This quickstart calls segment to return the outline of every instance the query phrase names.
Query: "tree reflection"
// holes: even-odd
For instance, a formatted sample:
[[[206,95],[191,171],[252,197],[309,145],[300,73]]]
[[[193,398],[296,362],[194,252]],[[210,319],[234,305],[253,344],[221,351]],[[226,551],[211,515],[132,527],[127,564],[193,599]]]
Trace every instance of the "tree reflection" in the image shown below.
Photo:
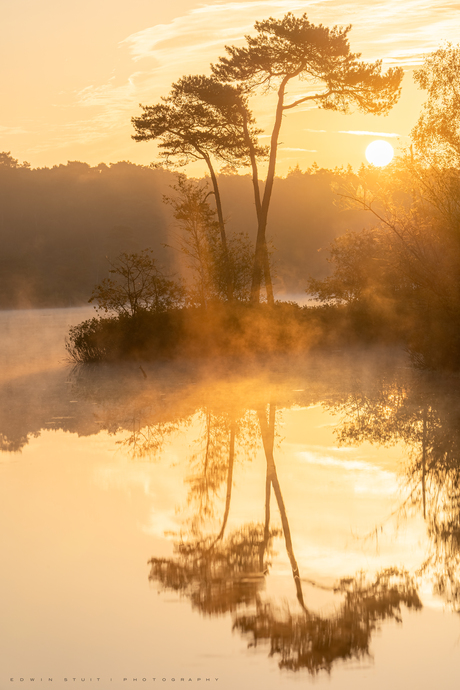
[[[429,552],[420,572],[424,573],[431,572],[435,579],[435,591],[443,596],[456,610],[460,609],[460,407],[459,382],[451,379],[447,380],[427,374],[399,371],[390,379],[384,377],[374,381],[371,388],[367,388],[357,381],[353,392],[329,405],[343,418],[337,433],[340,442],[355,445],[365,441],[387,446],[401,440],[407,445],[408,461],[405,471],[408,488],[408,503],[421,507],[430,540]]]
[[[330,671],[334,662],[340,659],[360,658],[368,654],[372,634],[384,619],[401,620],[401,605],[416,609],[422,608],[415,581],[407,572],[390,568],[378,574],[373,582],[368,582],[363,574],[343,580],[334,588],[335,594],[342,594],[342,604],[328,616],[314,613],[305,603],[298,563],[295,556],[288,516],[276,468],[274,453],[276,430],[276,403],[256,407],[258,424],[266,461],[264,523],[246,525],[234,531],[224,540],[230,505],[235,445],[238,422],[234,416],[206,414],[202,447],[198,465],[200,469],[190,488],[196,496],[195,507],[198,513],[191,522],[185,538],[183,532],[174,544],[174,558],[151,558],[149,580],[160,583],[163,589],[179,592],[190,599],[192,606],[204,614],[213,615],[231,612],[234,629],[250,639],[250,647],[263,643],[269,644],[270,655],[279,657],[279,667],[294,671],[305,669],[313,675],[321,670]],[[264,586],[273,552],[273,539],[282,534],[291,567],[299,609],[292,611],[287,604],[283,608],[277,600],[267,597]],[[203,535],[202,528],[214,513],[210,498],[216,495],[217,488],[226,478],[226,497],[222,522],[219,533]],[[280,515],[282,530],[270,529],[272,487]],[[254,428],[249,424],[251,440]]]
[[[55,428],[76,429],[79,434],[93,434],[96,427],[110,433],[132,459],[163,459],[166,445],[176,432],[187,430],[189,442],[183,476],[188,490],[181,533],[174,535],[174,557],[167,559],[151,558],[150,579],[189,598],[195,609],[210,615],[231,611],[234,627],[254,645],[266,644],[285,669],[329,670],[336,659],[359,658],[368,653],[371,637],[381,621],[390,618],[399,621],[401,606],[420,607],[415,584],[408,574],[391,569],[368,581],[363,574],[338,584],[334,591],[343,601],[329,614],[315,612],[300,571],[295,534],[290,523],[290,511],[275,444],[281,409],[321,403],[340,417],[336,433],[340,442],[355,446],[365,441],[380,445],[405,444],[408,458],[405,470],[408,488],[404,509],[419,510],[425,517],[430,546],[419,574],[434,578],[435,588],[455,609],[460,610],[460,383],[407,369],[381,366],[381,372],[355,362],[351,368],[336,359],[333,367],[329,361],[289,378],[285,370],[234,377],[227,373],[221,377],[171,365],[145,368],[145,375],[134,365],[124,370],[107,367],[78,369],[69,379],[71,388],[66,394],[64,407],[47,406],[47,419],[56,420]],[[259,448],[263,448],[265,471],[260,476],[266,501],[254,524],[239,525],[232,517],[237,467],[249,462]],[[265,588],[275,545],[280,550],[280,543],[293,576],[291,608],[284,605]]]
[[[342,580],[334,590],[345,595],[342,604],[332,615],[326,616],[311,613],[306,609],[302,614],[294,614],[288,609],[283,612],[271,603],[265,603],[257,596],[255,614],[235,616],[234,628],[251,637],[251,644],[255,646],[268,640],[270,647],[270,656],[280,656],[279,667],[293,671],[306,670],[313,675],[322,670],[330,672],[334,661],[361,658],[369,654],[369,646],[372,634],[378,627],[379,622],[389,618],[401,622],[401,605],[405,604],[408,608],[420,609],[422,605],[413,579],[406,572],[395,569],[387,569],[378,574],[373,583],[367,584],[363,574]]]
[[[264,575],[270,564],[273,537],[277,535],[277,530],[271,530],[266,541],[263,525],[251,525],[243,526],[229,535],[225,541],[219,543],[211,537],[206,540],[176,543],[175,547],[176,557],[171,559],[153,558],[148,562],[151,566],[149,579],[160,582],[164,589],[177,591],[189,596],[193,606],[206,614],[217,614],[235,610],[238,605],[254,602],[257,592],[264,586]],[[261,569],[261,544],[264,544],[263,563]]]
[[[267,464],[266,487],[266,521],[268,513],[268,520],[270,513],[270,488],[272,485],[280,514],[287,553],[290,561],[291,566],[296,589],[297,598],[302,608],[305,608],[299,570],[294,553],[289,523],[286,510],[285,504],[282,496],[280,484],[278,479],[274,457],[275,420],[276,410],[275,404],[272,402],[269,406],[268,420],[264,409],[258,409],[258,415],[264,450]]]
[[[277,410],[291,407],[295,403],[305,406],[320,402],[341,417],[336,431],[339,441],[356,446],[365,441],[380,445],[406,444],[408,461],[405,470],[408,487],[407,498],[401,508],[420,509],[426,521],[430,547],[420,572],[434,577],[435,589],[456,608],[460,609],[460,484],[460,401],[458,380],[395,366],[393,361],[383,363],[378,370],[373,359],[346,366],[336,359],[312,365],[307,374],[287,373],[283,368],[279,374],[257,372],[257,377],[224,375],[220,379],[206,370],[202,379],[195,369],[172,366],[147,367],[144,374],[134,365],[126,368],[94,367],[78,368],[70,378],[71,393],[66,395],[67,407],[48,412],[56,428],[76,428],[83,434],[94,433],[95,426],[117,436],[117,440],[133,459],[161,459],[166,444],[177,431],[192,428],[199,436],[189,447],[186,480],[188,488],[188,519],[178,540],[203,550],[224,541],[230,518],[235,470],[239,463],[247,463],[261,444],[265,455],[265,516],[260,515],[264,534],[259,541],[259,573],[264,571],[264,552],[269,538],[273,493],[279,513],[285,547],[292,571],[297,599],[301,607],[307,609],[289,521],[289,507],[285,503],[276,465],[274,446]],[[70,414],[77,409],[70,403],[78,399],[79,421]]]
[[[178,422],[158,422],[154,424],[147,422],[148,418],[139,413],[125,422],[128,427],[131,427],[130,433],[122,440],[116,442],[126,448],[133,459],[151,459],[158,458],[163,450],[166,442],[173,433],[177,432],[181,424]]]
[[[116,443],[127,452],[131,459],[140,460],[156,460],[160,458],[166,444],[174,434],[187,428],[195,411],[185,395],[178,398],[174,377],[170,377],[172,386],[168,389],[165,374],[161,368],[155,372],[155,378],[146,380],[145,371],[140,367],[127,366],[126,368],[109,366],[105,367],[86,366],[74,368],[69,378],[72,395],[79,401],[92,405],[92,418],[100,431],[106,431],[112,436],[118,436]]]
[[[205,526],[214,515],[214,507],[222,485],[225,484],[225,506],[222,524],[217,538],[222,539],[229,514],[232,490],[234,465],[239,456],[247,462],[251,460],[257,445],[257,437],[252,416],[247,410],[231,405],[224,408],[209,405],[199,412],[201,429],[189,461],[191,471],[187,478],[189,486],[188,502],[194,509],[194,527]]]
[[[150,579],[189,598],[195,609],[207,614],[231,612],[235,630],[248,637],[251,645],[266,645],[287,669],[330,670],[335,659],[358,658],[368,653],[371,636],[383,619],[399,620],[402,604],[416,608],[420,605],[415,584],[406,572],[384,571],[370,581],[361,575],[338,584],[334,592],[343,599],[331,613],[316,613],[301,568],[292,512],[276,445],[281,410],[320,403],[339,416],[336,433],[340,442],[356,446],[365,441],[380,445],[405,444],[408,458],[404,471],[408,489],[403,509],[421,512],[426,520],[429,548],[419,574],[434,580],[436,592],[460,611],[460,381],[402,368],[365,359],[347,362],[339,356],[296,366],[284,363],[278,372],[270,368],[238,374],[197,369],[197,365],[145,365],[145,376],[138,366],[78,368],[69,378],[62,399],[55,393],[45,403],[34,404],[33,423],[17,425],[15,418],[27,403],[26,390],[4,403],[2,445],[10,451],[14,441],[43,428],[63,429],[87,436],[105,429],[132,459],[165,461],[164,451],[174,434],[187,430],[188,447],[182,463],[187,491],[181,533],[173,535],[175,555],[168,559],[151,558]],[[235,501],[237,469],[248,463],[262,447],[263,453],[260,493],[266,497],[254,524],[241,525],[231,511]],[[269,576],[275,546],[292,572],[290,608],[272,595]],[[39,392],[41,379],[34,379]]]

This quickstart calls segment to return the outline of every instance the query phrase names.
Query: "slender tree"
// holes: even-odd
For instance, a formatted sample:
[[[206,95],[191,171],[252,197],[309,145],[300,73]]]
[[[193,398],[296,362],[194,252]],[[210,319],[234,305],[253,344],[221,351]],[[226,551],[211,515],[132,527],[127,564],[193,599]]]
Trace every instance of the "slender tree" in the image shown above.
[[[218,279],[222,276],[216,276],[216,265],[220,264],[219,260],[223,251],[219,238],[219,228],[214,211],[210,206],[208,200],[209,193],[206,184],[193,180],[189,180],[184,174],[179,174],[177,182],[172,188],[175,193],[172,197],[164,196],[163,201],[172,206],[174,217],[181,232],[178,237],[174,248],[178,249],[185,258],[187,267],[192,272],[192,284],[188,290],[188,299],[206,308],[210,300],[219,295]],[[224,284],[224,294],[228,285],[225,279]],[[223,258],[225,263],[228,251]]]
[[[161,103],[153,106],[141,106],[145,112],[139,117],[133,117],[132,121],[136,132],[133,137],[136,141],[159,140],[160,155],[167,164],[182,166],[197,160],[203,160],[207,165],[211,179],[223,249],[227,265],[228,296],[232,298],[232,279],[221,197],[215,167],[217,163],[225,163],[233,166],[252,165],[253,175],[257,175],[256,157],[264,154],[264,149],[257,145],[257,130],[245,96],[240,87],[220,83],[216,78],[197,75],[184,77],[174,84],[168,97],[163,98]],[[257,192],[256,210],[260,205],[257,177],[253,181]]]
[[[262,210],[258,166],[258,160],[265,158],[268,152],[268,147],[261,147],[257,141],[257,135],[263,131],[256,128],[254,120],[248,105],[248,99],[243,86],[226,84],[200,76],[196,77],[188,77],[182,85],[185,90],[209,105],[218,109],[227,121],[237,125],[244,144],[241,150],[234,150],[233,154],[237,154],[237,158],[233,160],[232,165],[251,165],[254,200],[258,224],[260,222]],[[268,301],[272,304],[274,301],[269,256],[267,246],[263,247],[262,264]]]
[[[298,106],[309,102],[325,109],[348,112],[352,105],[364,112],[385,115],[398,100],[403,72],[401,68],[393,68],[382,74],[381,61],[367,63],[359,61],[360,55],[351,52],[347,36],[352,26],[330,28],[311,24],[304,13],[299,19],[289,12],[280,20],[272,18],[255,23],[256,36],[246,36],[247,45],[243,47],[226,46],[228,57],[222,57],[213,68],[214,75],[222,82],[239,84],[249,94],[260,90],[264,92],[277,91],[277,102],[270,146],[268,171],[258,217],[258,228],[253,276],[252,297],[255,302],[259,300],[261,280],[266,254],[266,229],[275,173],[279,135],[284,114]],[[300,89],[297,97],[287,98],[287,86]]]
[[[209,302],[224,300],[228,292],[227,269],[230,270],[233,299],[245,301],[249,298],[252,268],[253,246],[246,233],[231,233],[227,235],[227,250],[224,251],[219,235],[219,225],[216,212],[209,203],[210,192],[207,182],[187,178],[184,174],[178,173],[177,184],[171,187],[175,194],[171,196],[164,196],[163,201],[172,206],[174,216],[179,230],[173,248],[179,250],[192,274],[193,283],[188,290],[188,298],[193,304],[197,303],[206,308]]]

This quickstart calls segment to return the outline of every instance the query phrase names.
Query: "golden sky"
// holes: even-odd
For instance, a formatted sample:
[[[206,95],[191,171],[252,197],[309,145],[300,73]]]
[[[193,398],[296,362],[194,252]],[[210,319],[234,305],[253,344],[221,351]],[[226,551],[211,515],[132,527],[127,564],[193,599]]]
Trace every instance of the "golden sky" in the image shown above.
[[[445,41],[458,42],[460,3],[450,0],[357,0],[230,0],[218,2],[130,0],[79,0],[78,4],[58,0],[9,0],[0,7],[2,31],[1,53],[0,150],[10,151],[15,158],[29,161],[33,167],[50,166],[72,160],[82,160],[94,165],[124,160],[147,165],[157,157],[154,143],[137,143],[132,140],[131,116],[140,114],[139,104],[152,105],[168,92],[170,84],[185,74],[208,73],[210,62],[224,54],[224,45],[241,43],[245,34],[252,32],[254,22],[271,16],[282,17],[288,10],[297,15],[307,12],[310,22],[327,26],[353,24],[350,36],[351,49],[367,60],[382,59],[385,66],[402,65],[406,70],[401,101],[387,117],[356,114],[347,115],[305,108],[290,112],[285,119],[281,134],[278,173],[284,174],[298,163],[303,170],[315,161],[321,166],[360,165],[364,160],[364,150],[372,139],[385,137],[395,146],[408,145],[408,133],[415,123],[424,97],[413,84],[411,70],[421,63],[423,54],[429,53]],[[259,97],[253,104],[260,126],[269,132],[272,118],[270,99]],[[202,174],[196,165],[190,173]]]

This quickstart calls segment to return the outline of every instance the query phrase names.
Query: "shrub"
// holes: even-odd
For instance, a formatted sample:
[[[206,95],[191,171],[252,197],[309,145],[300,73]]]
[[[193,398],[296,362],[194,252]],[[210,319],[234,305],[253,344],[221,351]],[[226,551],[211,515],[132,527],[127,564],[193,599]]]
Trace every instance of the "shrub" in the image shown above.
[[[157,266],[152,256],[153,252],[149,249],[145,249],[140,253],[122,253],[114,262],[110,262],[111,268],[109,272],[115,278],[107,278],[95,287],[89,302],[96,302],[98,311],[132,317],[142,311],[149,311],[157,313],[176,308],[182,305],[184,297],[184,290],[178,283],[164,276]]]

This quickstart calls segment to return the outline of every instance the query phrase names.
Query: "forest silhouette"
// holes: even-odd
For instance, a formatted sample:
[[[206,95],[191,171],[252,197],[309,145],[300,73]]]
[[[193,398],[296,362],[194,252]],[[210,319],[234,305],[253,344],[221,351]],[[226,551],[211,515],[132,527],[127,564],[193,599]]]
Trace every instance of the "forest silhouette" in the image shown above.
[[[112,260],[123,252],[136,253],[150,246],[161,266],[174,275],[179,271],[177,252],[163,247],[173,243],[176,232],[172,206],[163,203],[163,196],[170,196],[178,178],[172,171],[141,166],[126,162],[91,167],[85,163],[74,162],[49,168],[29,169],[6,153],[0,156],[1,230],[2,241],[0,305],[3,309],[77,306],[87,303],[95,284],[108,275],[109,265],[106,257]],[[334,205],[335,195],[330,186],[340,173],[321,169],[302,172],[296,168],[285,178],[276,178],[269,235],[276,247],[276,287],[278,294],[301,294],[306,288],[308,276],[323,277],[327,272],[326,253],[318,251],[348,228],[360,229],[366,222],[366,214],[360,210],[343,210]],[[233,232],[251,233],[255,218],[249,178],[245,175],[221,174],[219,178],[228,211],[225,216],[228,228]]]

